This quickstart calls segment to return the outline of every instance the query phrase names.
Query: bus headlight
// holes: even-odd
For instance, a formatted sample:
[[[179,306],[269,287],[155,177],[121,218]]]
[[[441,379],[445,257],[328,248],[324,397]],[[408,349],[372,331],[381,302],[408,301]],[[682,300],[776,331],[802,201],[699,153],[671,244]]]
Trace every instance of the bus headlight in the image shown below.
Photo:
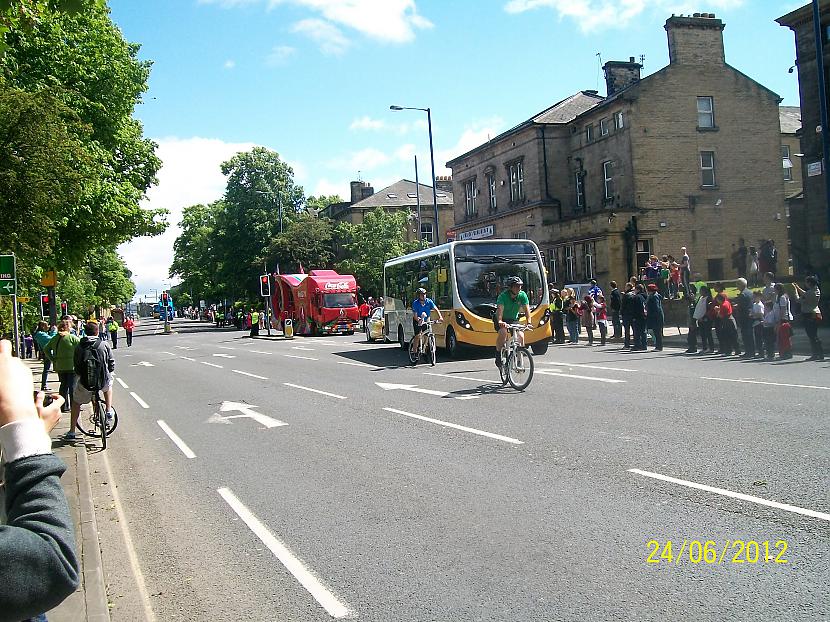
[[[548,323],[550,319],[551,314],[549,309],[546,309],[539,323],[539,327],[541,327]]]
[[[469,322],[461,312],[456,311],[455,316],[456,322],[462,327],[469,330],[472,330],[472,326]]]

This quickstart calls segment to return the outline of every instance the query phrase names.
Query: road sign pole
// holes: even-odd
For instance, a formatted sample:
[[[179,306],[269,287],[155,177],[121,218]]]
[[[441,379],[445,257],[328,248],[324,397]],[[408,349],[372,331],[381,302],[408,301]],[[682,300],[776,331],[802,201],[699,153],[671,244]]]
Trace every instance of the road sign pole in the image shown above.
[[[16,275],[16,256],[12,253],[13,273],[15,278],[14,283],[14,291],[12,296],[13,310],[13,325],[15,350],[19,358],[21,358],[20,343],[20,328],[18,320],[17,286]]]
[[[55,297],[55,292],[56,288],[53,286],[49,286],[51,287],[47,287],[47,292],[49,296],[49,318],[50,326],[53,326],[57,324],[57,307]]]

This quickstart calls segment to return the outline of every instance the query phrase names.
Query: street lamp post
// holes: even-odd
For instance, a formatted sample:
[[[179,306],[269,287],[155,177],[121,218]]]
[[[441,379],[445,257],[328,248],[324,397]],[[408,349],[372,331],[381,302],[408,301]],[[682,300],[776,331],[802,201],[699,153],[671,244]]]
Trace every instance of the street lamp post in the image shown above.
[[[433,201],[434,215],[434,245],[439,245],[439,214],[437,202],[437,196],[434,153],[431,120],[431,108],[407,107],[392,105],[389,109],[394,111],[409,110],[416,110],[423,111],[427,113],[429,139],[431,163]]]

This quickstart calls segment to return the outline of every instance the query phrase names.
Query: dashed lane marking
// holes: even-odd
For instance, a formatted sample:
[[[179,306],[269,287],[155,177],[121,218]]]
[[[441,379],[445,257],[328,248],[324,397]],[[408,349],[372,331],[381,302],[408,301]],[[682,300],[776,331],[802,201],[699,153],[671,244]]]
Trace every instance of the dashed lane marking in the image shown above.
[[[379,369],[378,367],[371,365],[363,363],[351,361],[337,361],[338,364],[354,366],[375,369]]]
[[[116,380],[123,388],[128,389],[129,389],[129,387],[120,377],[116,377]]]
[[[188,459],[192,459],[196,457],[195,453],[191,450],[183,440],[162,420],[157,420],[157,423],[173,442],[184,454]]]
[[[149,409],[149,405],[139,396],[134,392],[130,392],[130,395],[137,401],[140,406],[145,409]]]
[[[614,384],[627,382],[624,380],[612,379],[596,377],[571,374],[555,372],[546,370],[536,369],[535,373],[539,374],[584,380],[594,381]]]
[[[701,377],[701,379],[730,382],[764,385],[785,387],[800,388],[823,390],[830,390],[830,387],[825,386],[811,385],[780,383],[747,379],[736,379],[712,377]]]
[[[216,364],[204,361],[202,361],[202,364],[216,368],[223,369],[223,366],[221,365]]]
[[[626,372],[636,372],[639,370],[625,368],[609,367],[587,364],[566,363],[562,362],[542,361],[535,361],[540,364],[557,366],[568,367],[585,368],[602,370]]]
[[[830,521],[830,514],[816,511],[778,502],[767,500],[762,498],[735,492],[725,489],[706,485],[691,481],[684,480],[668,476],[653,472],[646,471],[634,468],[627,471],[639,475],[717,494],[737,499],[771,507],[827,521]]]
[[[295,578],[328,613],[332,618],[342,618],[353,615],[352,610],[335,596],[287,547],[284,543],[275,536],[235,495],[229,488],[224,487],[216,490],[231,508]]]
[[[344,396],[328,392],[307,387],[300,385],[285,382],[284,385],[295,388],[319,394],[331,397],[338,399],[347,399],[347,396]]]
[[[513,438],[472,428],[440,420],[427,417],[388,407],[384,407],[383,410],[409,417],[437,424],[443,426],[502,441],[514,444],[523,444],[523,441]]]
[[[318,361],[319,359],[311,357],[296,355],[287,354],[283,354],[283,356],[291,358],[309,360],[314,361]]]
[[[190,357],[184,356],[182,356],[179,358],[193,362],[195,362],[195,359]]]
[[[233,369],[232,372],[262,380],[268,380],[268,378],[240,370]]]
[[[222,349],[231,350],[235,350],[235,348],[231,347],[218,345],[217,348]]]
[[[254,353],[267,355],[271,355],[272,353],[270,352],[258,350],[249,350],[249,352]]]
[[[501,380],[470,377],[463,376],[451,374],[445,374],[429,372],[424,372],[424,375],[449,378],[455,379],[472,381],[492,384],[495,383],[500,383]]]

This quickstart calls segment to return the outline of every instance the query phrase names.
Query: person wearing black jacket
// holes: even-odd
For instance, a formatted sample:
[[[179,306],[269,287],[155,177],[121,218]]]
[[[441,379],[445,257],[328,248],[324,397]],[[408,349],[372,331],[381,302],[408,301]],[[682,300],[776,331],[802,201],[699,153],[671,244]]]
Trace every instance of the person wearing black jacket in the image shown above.
[[[632,350],[644,351],[647,350],[646,323],[646,307],[647,297],[644,285],[640,282],[635,289],[636,293],[634,298],[632,322],[634,331],[634,342]]]
[[[609,295],[610,299],[610,308],[612,319],[613,333],[611,337],[613,339],[618,339],[622,336],[621,331],[621,321],[622,295],[615,281],[610,281],[609,285],[612,289]]]
[[[634,317],[636,310],[636,302],[633,284],[629,282],[625,284],[625,293],[622,297],[621,308],[621,315],[624,332],[624,349],[630,348],[632,344],[631,339],[631,331]]]
[[[737,327],[740,332],[744,348],[744,353],[741,358],[751,359],[755,357],[755,345],[753,325],[751,314],[753,303],[753,293],[747,286],[747,280],[744,278],[738,278],[737,282],[739,293],[733,316],[736,319]]]
[[[53,608],[74,592],[79,583],[79,566],[74,537],[74,528],[60,480],[66,468],[63,462],[51,453],[51,440],[48,433],[58,423],[63,399],[57,395],[47,408],[42,393],[33,401],[31,372],[19,359],[11,357],[11,343],[3,339],[0,343],[0,449],[3,471],[3,504],[6,519],[0,526],[0,622],[16,622],[37,616]]]

